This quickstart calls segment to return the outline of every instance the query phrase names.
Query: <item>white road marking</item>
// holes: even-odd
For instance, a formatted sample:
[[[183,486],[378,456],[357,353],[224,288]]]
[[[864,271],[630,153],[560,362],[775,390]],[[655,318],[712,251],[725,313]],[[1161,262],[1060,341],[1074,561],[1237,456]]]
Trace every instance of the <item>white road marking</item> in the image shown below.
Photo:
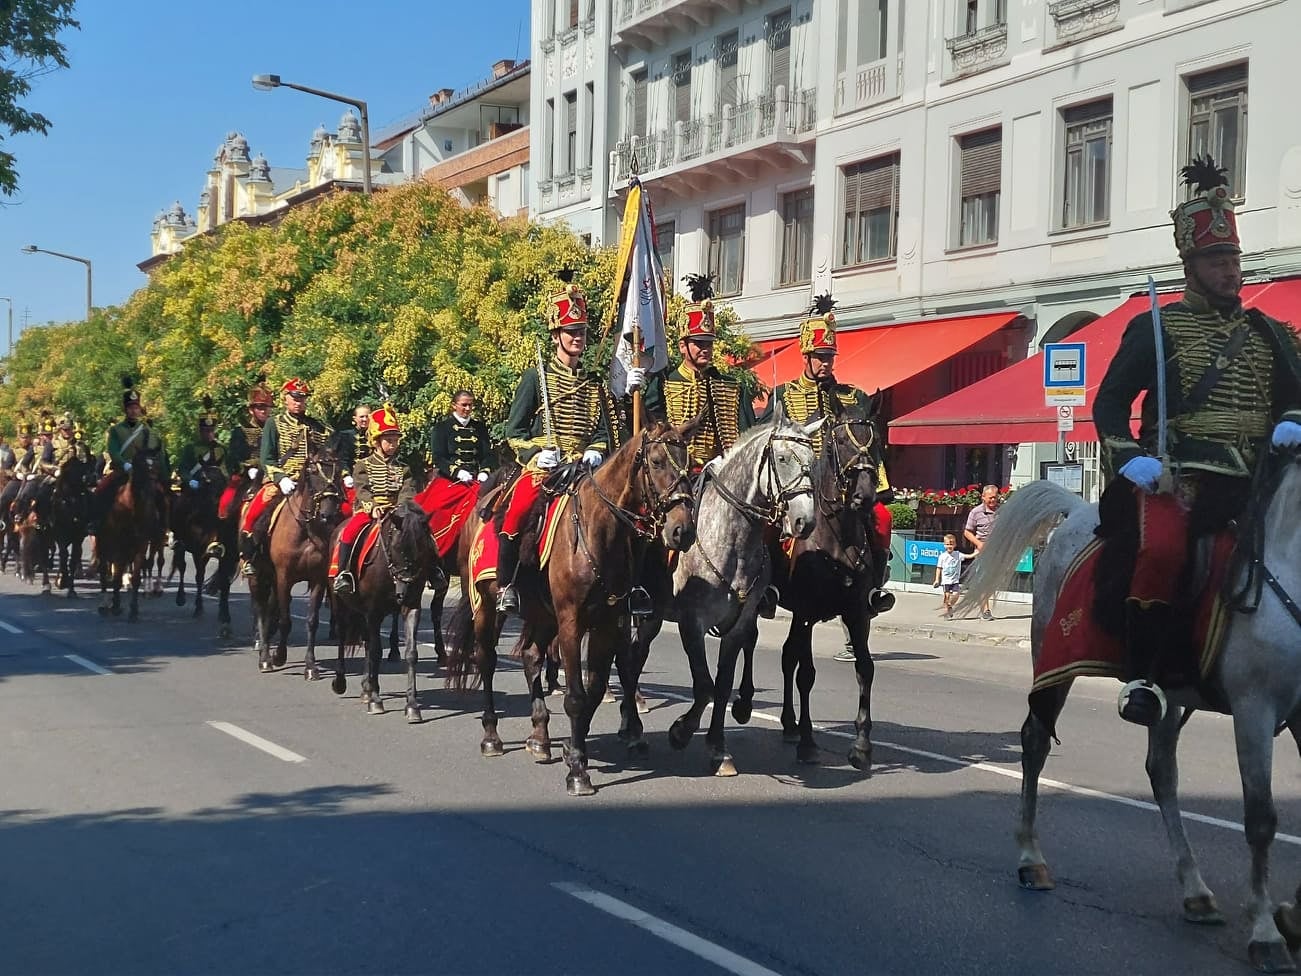
[[[307,761],[305,757],[282,747],[233,724],[220,721],[208,721],[206,724],[247,744],[285,762],[298,763]]]
[[[1023,779],[1022,771],[980,761],[927,751],[891,742],[873,739],[872,745],[919,757],[994,774],[1018,781]],[[1090,798],[1103,800],[1146,811],[1160,812],[1158,805],[1152,802],[1092,789],[1040,776],[1039,785]],[[1195,812],[1181,811],[1183,819],[1226,829],[1241,834],[1246,832],[1241,823]],[[856,734],[825,727],[815,723],[812,728],[819,733],[853,741]],[[1301,847],[1301,836],[1279,832],[1274,835],[1276,841]],[[754,709],[752,716],[780,726],[780,716]],[[691,697],[669,692],[659,692],[659,697],[690,703]]]
[[[104,675],[112,675],[114,672],[88,659],[76,654],[65,654],[64,658],[93,673]]]
[[[679,927],[641,910],[630,904],[580,884],[564,882],[552,882],[552,887],[590,905],[595,908],[638,927],[668,942],[737,976],[779,976],[776,972]]]
[[[0,619],[0,628],[9,633],[15,635],[23,633],[22,629],[14,625]]]

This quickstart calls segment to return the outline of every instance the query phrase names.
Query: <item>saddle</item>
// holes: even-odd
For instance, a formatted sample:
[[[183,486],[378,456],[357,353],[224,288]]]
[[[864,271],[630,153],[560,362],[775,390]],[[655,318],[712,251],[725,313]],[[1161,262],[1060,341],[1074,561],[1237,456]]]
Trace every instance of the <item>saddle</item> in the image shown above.
[[[350,560],[348,565],[339,567],[340,571],[351,571],[359,576],[362,568],[374,547],[380,538],[380,531],[383,520],[373,519],[363,527],[354,541]],[[338,543],[336,541],[334,555],[337,560]]]

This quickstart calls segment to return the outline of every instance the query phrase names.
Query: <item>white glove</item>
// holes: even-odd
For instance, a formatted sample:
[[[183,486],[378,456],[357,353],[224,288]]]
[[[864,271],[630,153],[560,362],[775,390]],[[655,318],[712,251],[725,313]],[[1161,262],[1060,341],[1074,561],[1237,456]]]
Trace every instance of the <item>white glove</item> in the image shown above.
[[[26,480],[29,482],[34,480],[38,477],[36,473],[31,473],[26,476]]]
[[[1301,444],[1301,423],[1285,420],[1278,423],[1273,432],[1272,441],[1273,447],[1284,448],[1295,447]]]
[[[57,479],[57,478],[61,477],[62,471],[61,467],[56,467],[53,473],[53,477]]]
[[[376,508],[372,508],[370,515],[373,520],[379,520],[383,518],[384,512],[378,507],[374,507]]]
[[[188,485],[191,490],[198,490],[200,486],[199,480],[194,479],[189,479]]]
[[[485,471],[486,472],[480,472],[477,477],[477,481],[481,483],[486,482],[489,477],[489,473]]]
[[[634,367],[627,370],[627,374],[626,387],[629,392],[644,388],[646,377],[646,370],[641,367]]]
[[[258,477],[259,473],[259,468],[253,467],[248,469],[247,474],[248,481],[254,480]]]
[[[553,469],[559,465],[560,457],[558,450],[553,448],[547,448],[538,452],[535,456],[535,460],[537,467],[543,470],[548,470]]]
[[[132,469],[132,464],[129,462],[124,462],[123,469],[124,473],[129,473]]]
[[[1143,490],[1149,493],[1155,491],[1158,481],[1162,474],[1163,466],[1159,459],[1143,455],[1132,459],[1120,468],[1119,474]]]
[[[285,495],[291,494],[294,490],[296,485],[293,479],[287,476],[281,478],[278,484],[280,491]]]
[[[351,490],[354,486],[355,482],[353,477],[349,474],[344,476],[343,481],[344,487]]]
[[[464,483],[468,483],[472,481],[474,476],[468,471],[464,469],[460,469],[456,472],[455,476],[458,481]]]
[[[587,449],[582,456],[582,462],[590,467],[594,469],[602,463],[603,459],[603,455],[599,451],[592,449]]]

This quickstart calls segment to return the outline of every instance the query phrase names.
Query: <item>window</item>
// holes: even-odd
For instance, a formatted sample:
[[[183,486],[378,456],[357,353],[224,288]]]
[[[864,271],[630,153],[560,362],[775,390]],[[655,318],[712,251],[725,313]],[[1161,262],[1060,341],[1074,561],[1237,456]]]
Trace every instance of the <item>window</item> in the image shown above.
[[[668,221],[657,224],[654,231],[655,237],[655,246],[668,286],[668,291],[672,292],[674,285],[674,263],[676,236],[676,226],[674,221]]]
[[[775,97],[777,87],[789,87],[790,75],[791,14],[789,8],[769,16],[766,20],[766,33],[770,55],[770,66],[768,94]]]
[[[520,207],[525,210],[530,206],[531,178],[530,165],[526,162],[520,167]]]
[[[738,89],[738,53],[739,37],[737,31],[718,37],[716,44],[717,70],[717,95],[716,99],[717,113],[721,117],[722,105],[736,106],[741,100]]]
[[[812,276],[812,247],[814,204],[814,191],[811,187],[783,195],[782,203],[783,217],[781,260],[779,272],[779,285],[791,285],[810,281]]]
[[[566,118],[566,138],[564,164],[564,173],[573,174],[577,167],[577,92],[571,92],[564,95]]]
[[[549,180],[554,176],[554,154],[553,150],[555,127],[555,104],[554,99],[547,99],[545,105],[545,123],[542,135],[543,139],[542,144],[543,178]]]
[[[1188,145],[1185,160],[1210,153],[1218,165],[1227,169],[1231,196],[1238,198],[1245,196],[1246,143],[1247,139],[1247,64],[1241,64],[1187,78],[1189,122]]]
[[[842,167],[843,227],[841,267],[895,258],[896,252],[898,212],[899,154],[889,156]]]
[[[555,22],[556,6],[554,0],[547,0],[543,5],[543,15],[544,19],[543,30],[543,34],[544,38],[552,38],[555,34]]]
[[[719,297],[740,295],[743,282],[745,209],[743,204],[733,207],[711,212],[708,218],[708,272],[717,276]]]
[[[960,207],[958,241],[958,247],[996,242],[998,238],[998,217],[1001,182],[1001,127],[964,136],[959,139],[959,195]]]
[[[1109,197],[1113,116],[1112,99],[1107,99],[1063,111],[1065,139],[1064,197],[1061,224],[1063,228],[1083,227],[1109,221]]]
[[[569,0],[568,7],[568,28],[572,29],[577,27],[579,23],[579,12],[580,0]]]
[[[692,57],[690,51],[686,51],[674,56],[672,64],[672,79],[674,98],[673,121],[689,122],[691,117],[691,89]]]
[[[962,28],[962,34],[969,36],[986,27],[1005,26],[1007,22],[1007,0],[961,0],[959,15],[959,24]]]
[[[584,162],[588,168],[592,167],[594,160],[593,154],[594,144],[594,119],[596,108],[594,96],[594,84],[590,82],[585,85],[587,114],[586,119],[586,141]]]
[[[633,74],[631,78],[631,103],[629,107],[629,121],[632,129],[626,135],[646,136],[647,128],[648,80],[646,71],[642,70]]]
[[[887,51],[887,40],[889,0],[860,0],[858,15],[857,64],[861,66],[886,57]]]

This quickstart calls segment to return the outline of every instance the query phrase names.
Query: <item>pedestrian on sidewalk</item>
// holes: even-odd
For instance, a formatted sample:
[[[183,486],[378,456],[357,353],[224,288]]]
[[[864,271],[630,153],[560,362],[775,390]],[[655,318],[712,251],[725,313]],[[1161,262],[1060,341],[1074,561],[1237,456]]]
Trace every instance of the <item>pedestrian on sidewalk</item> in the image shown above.
[[[999,504],[999,489],[993,485],[987,485],[982,488],[981,503],[969,513],[964,530],[964,536],[973,546],[975,551],[972,556],[979,555],[993,527]],[[991,602],[988,598],[982,605],[981,620],[992,621]]]
[[[975,553],[968,554],[958,551],[956,534],[948,533],[943,536],[945,551],[938,557],[933,587],[942,588],[942,602],[943,616],[948,619],[953,617],[953,608],[957,603],[960,591],[960,579],[963,561],[975,558]]]

